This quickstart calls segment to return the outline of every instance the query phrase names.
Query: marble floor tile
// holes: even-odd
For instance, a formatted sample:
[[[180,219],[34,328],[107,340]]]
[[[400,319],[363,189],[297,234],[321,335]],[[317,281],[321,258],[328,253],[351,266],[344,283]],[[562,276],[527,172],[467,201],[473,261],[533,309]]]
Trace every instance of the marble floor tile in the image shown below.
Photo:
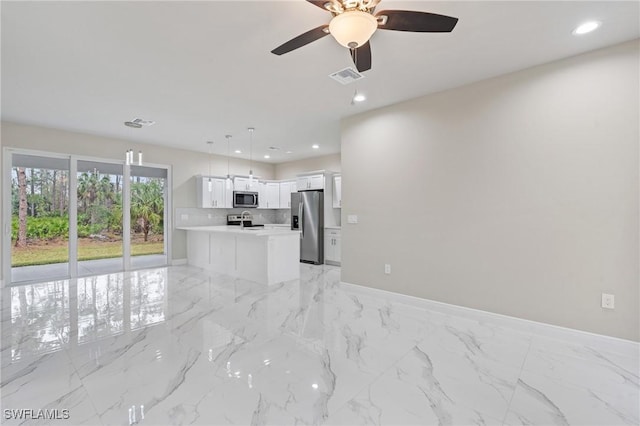
[[[421,344],[416,346],[372,385],[373,389],[367,389],[362,393],[385,395],[384,389],[388,387],[411,393],[413,398],[423,395],[415,401],[428,406],[439,421],[449,419],[455,413],[475,413],[481,419],[502,419],[506,413],[515,389],[520,370],[488,359],[482,361],[464,352],[451,352],[437,345]],[[407,410],[412,411],[411,406],[406,406]],[[409,399],[402,398],[403,404]],[[385,402],[377,402],[378,407]],[[388,421],[394,423],[392,416]]]
[[[482,413],[458,404],[456,400],[447,394],[445,390],[436,378],[429,372],[410,379],[407,375],[409,371],[409,363],[422,363],[417,358],[421,358],[415,353],[407,356],[413,359],[404,362],[402,366],[395,367],[385,373],[373,383],[364,389],[339,410],[328,418],[326,424],[333,425],[476,425],[501,425],[501,420],[489,417]],[[411,374],[420,374],[418,371]]]
[[[384,292],[341,284],[339,267],[300,264],[300,279],[268,286],[184,266],[157,268],[25,285],[2,289],[0,403],[2,409],[69,409],[69,420],[55,420],[55,424],[118,425],[246,424],[413,425],[529,425],[572,424],[626,425],[640,423],[639,345],[555,328],[546,335],[544,326],[467,311],[415,299],[407,303]],[[42,420],[2,419],[3,424],[46,424]]]
[[[640,423],[640,417],[638,411],[638,393],[633,394],[625,393],[614,395],[602,392],[596,388],[580,387],[562,380],[527,372],[523,372],[518,380],[518,384],[505,421],[505,425],[636,425]]]
[[[6,410],[69,410],[69,421],[75,424],[86,424],[92,419],[97,418],[97,413],[75,369],[66,351],[58,351],[42,355],[22,358],[6,365],[2,369],[0,387],[0,398],[4,424],[42,424],[42,420],[21,417],[8,419]]]
[[[610,358],[599,353],[595,359],[587,359],[567,353],[561,353],[545,350],[538,347],[532,347],[527,356],[523,371],[541,375],[577,386],[582,388],[595,389],[599,392],[617,397],[636,396],[640,393],[640,386],[637,366],[634,370],[632,359],[628,359],[629,365],[625,365],[624,362],[615,362]]]

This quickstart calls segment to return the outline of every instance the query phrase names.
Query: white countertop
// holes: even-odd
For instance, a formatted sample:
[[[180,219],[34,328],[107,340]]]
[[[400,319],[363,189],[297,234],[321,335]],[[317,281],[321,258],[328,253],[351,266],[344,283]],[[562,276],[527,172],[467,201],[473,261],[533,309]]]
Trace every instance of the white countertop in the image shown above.
[[[266,227],[273,227],[286,228],[290,228],[291,226],[291,224],[280,224],[268,223],[263,225]]]
[[[242,229],[240,226],[199,226],[177,227],[176,229],[189,231],[208,232],[222,233],[231,234],[260,237],[267,236],[285,236],[295,234],[299,234],[300,231],[287,229],[282,229],[281,227],[273,229],[265,229],[262,227],[250,227]]]
[[[325,226],[325,229],[334,229],[341,230],[341,226]]]

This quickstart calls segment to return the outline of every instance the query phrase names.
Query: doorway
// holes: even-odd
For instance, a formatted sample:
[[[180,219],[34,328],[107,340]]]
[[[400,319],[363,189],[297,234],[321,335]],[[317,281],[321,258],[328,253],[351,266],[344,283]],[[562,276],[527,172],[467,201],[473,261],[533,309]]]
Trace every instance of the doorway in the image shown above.
[[[167,226],[170,222],[169,196],[170,180],[169,166],[154,165],[130,166],[121,161],[111,161],[6,148],[4,157],[3,194],[6,203],[2,246],[3,256],[3,281],[12,284],[46,281],[153,267],[167,266],[169,257],[169,236]]]
[[[133,269],[139,269],[166,265],[168,261],[166,244],[167,238],[168,211],[167,206],[168,195],[167,184],[167,169],[147,166],[131,166],[130,175],[130,211],[131,223],[130,230],[131,252],[131,265]]]
[[[19,282],[43,279],[56,279],[68,277],[70,255],[69,236],[70,186],[70,157],[56,157],[20,154],[15,154],[11,156],[10,179],[10,216],[11,220],[10,235],[5,237],[10,239],[10,250],[3,251],[10,252],[11,282]]]

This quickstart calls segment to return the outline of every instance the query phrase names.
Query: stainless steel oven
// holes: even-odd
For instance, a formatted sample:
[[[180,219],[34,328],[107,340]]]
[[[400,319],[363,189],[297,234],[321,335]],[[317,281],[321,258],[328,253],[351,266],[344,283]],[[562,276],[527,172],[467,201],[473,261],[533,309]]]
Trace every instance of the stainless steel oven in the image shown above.
[[[233,208],[258,208],[258,192],[234,191],[233,194]]]

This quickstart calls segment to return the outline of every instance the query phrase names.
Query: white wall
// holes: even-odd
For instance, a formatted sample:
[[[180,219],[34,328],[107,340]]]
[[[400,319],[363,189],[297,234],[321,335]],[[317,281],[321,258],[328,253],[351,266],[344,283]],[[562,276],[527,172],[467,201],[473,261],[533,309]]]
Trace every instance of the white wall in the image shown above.
[[[332,154],[330,155],[323,156],[277,164],[275,167],[275,171],[276,179],[281,180],[295,178],[297,174],[317,170],[324,170],[334,172],[341,172],[341,159],[340,154]]]
[[[176,149],[155,145],[139,144],[124,140],[114,139],[79,133],[6,122],[2,122],[1,135],[3,147],[9,147],[88,156],[109,159],[124,159],[124,153],[127,149],[142,150],[145,162],[172,166],[173,200],[172,212],[181,207],[196,207],[196,185],[194,176],[200,174],[205,175],[209,174],[209,155],[205,153]],[[186,258],[186,238],[185,231],[172,230],[172,259]],[[253,161],[253,170],[256,175],[266,179],[275,179],[275,165]],[[227,157],[212,155],[212,175],[227,176]],[[249,161],[232,159],[230,163],[230,174],[248,175]]]
[[[634,340],[639,339],[639,90],[638,40],[359,115],[343,121],[342,143],[343,213],[342,281],[528,319]],[[602,292],[616,294],[616,310],[602,310],[600,302]],[[349,214],[359,215],[359,225],[348,225],[344,219]],[[393,275],[383,275],[383,263],[391,263]]]

